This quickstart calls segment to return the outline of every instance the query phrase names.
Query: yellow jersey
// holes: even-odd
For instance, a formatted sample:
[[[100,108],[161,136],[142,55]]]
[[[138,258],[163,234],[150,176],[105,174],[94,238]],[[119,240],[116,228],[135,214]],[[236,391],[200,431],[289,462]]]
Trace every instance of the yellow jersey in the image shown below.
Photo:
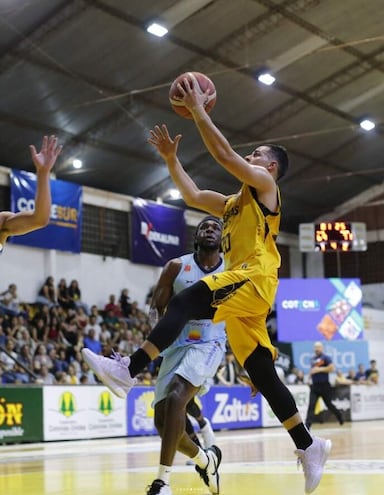
[[[229,197],[224,208],[223,219],[222,247],[225,261],[225,270],[245,270],[249,279],[253,282],[261,296],[271,305],[274,299],[278,281],[277,276],[281,261],[280,255],[276,245],[276,238],[279,232],[281,213],[281,206],[280,193],[277,187],[277,194],[278,204],[277,211],[272,212],[258,201],[256,189],[244,183],[238,193]]]

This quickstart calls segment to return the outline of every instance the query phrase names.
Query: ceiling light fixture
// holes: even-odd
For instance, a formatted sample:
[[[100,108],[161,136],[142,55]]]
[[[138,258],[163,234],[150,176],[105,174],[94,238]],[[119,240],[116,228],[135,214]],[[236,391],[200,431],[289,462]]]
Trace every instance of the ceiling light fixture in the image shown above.
[[[258,81],[266,85],[271,86],[275,81],[276,80],[274,76],[267,72],[266,72],[258,75]]]
[[[147,32],[154,35],[158,37],[162,37],[166,34],[168,33],[168,29],[163,26],[159,24],[154,22],[147,27]]]
[[[82,168],[82,161],[79,159],[74,159],[72,163],[73,167],[73,168],[78,169]]]
[[[375,123],[368,119],[365,119],[361,121],[360,124],[359,124],[362,129],[369,132],[375,128]]]

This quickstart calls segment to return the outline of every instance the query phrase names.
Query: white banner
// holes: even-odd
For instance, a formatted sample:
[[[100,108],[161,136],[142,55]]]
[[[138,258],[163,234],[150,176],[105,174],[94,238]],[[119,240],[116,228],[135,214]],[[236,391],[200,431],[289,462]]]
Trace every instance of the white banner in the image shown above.
[[[310,389],[308,385],[292,385],[287,386],[294,397],[301,417],[305,419],[306,417],[309,400],[309,395]],[[272,427],[281,426],[281,424],[271,409],[268,403],[264,397],[262,397],[262,427]]]
[[[363,420],[380,419],[384,419],[384,386],[372,385],[351,385],[351,420],[354,421]]]
[[[115,397],[106,387],[94,386],[44,386],[43,391],[43,413],[44,441],[113,437],[121,437],[127,435],[126,416],[126,401]]]

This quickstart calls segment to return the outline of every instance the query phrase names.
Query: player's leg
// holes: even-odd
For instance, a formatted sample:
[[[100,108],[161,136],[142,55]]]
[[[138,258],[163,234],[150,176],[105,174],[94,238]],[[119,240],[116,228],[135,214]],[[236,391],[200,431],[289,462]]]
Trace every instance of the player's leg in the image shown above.
[[[187,405],[187,413],[194,418],[195,418],[198,423],[203,439],[204,445],[206,448],[216,444],[216,439],[212,427],[208,418],[204,417],[202,411],[196,401],[195,396]]]
[[[316,392],[316,387],[312,385],[310,386],[310,390],[309,401],[307,411],[305,423],[308,429],[311,427],[314,419],[314,415],[316,403],[318,398],[318,394]]]
[[[244,366],[248,373],[252,381],[266,399],[274,412],[291,437],[297,448],[295,452],[303,468],[305,479],[305,493],[312,493],[316,488],[320,482],[322,476],[325,463],[331,449],[331,441],[316,437],[312,437],[308,430],[305,426],[299,413],[294,399],[288,388],[283,383],[279,378],[276,372],[271,353],[269,349],[258,346],[245,362]]]

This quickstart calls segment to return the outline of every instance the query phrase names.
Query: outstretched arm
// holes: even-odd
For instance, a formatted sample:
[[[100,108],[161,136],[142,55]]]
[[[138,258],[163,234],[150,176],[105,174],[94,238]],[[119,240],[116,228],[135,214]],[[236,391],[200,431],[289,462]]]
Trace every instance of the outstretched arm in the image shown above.
[[[261,192],[265,192],[272,191],[275,195],[275,189],[274,180],[269,172],[263,167],[251,164],[236,152],[233,149],[226,138],[213,122],[208,114],[205,110],[204,104],[207,94],[201,92],[197,82],[194,78],[190,79],[186,78],[183,85],[179,84],[178,89],[183,96],[180,98],[191,113],[198,130],[208,150],[218,163],[241,182],[254,187]]]
[[[0,244],[4,244],[8,236],[25,234],[45,226],[49,223],[51,206],[50,173],[62,148],[58,143],[58,139],[54,136],[44,136],[39,154],[33,145],[30,146],[31,156],[36,169],[37,181],[37,188],[35,198],[35,208],[33,212],[20,212],[16,213],[8,212],[4,212],[0,213]]]
[[[220,193],[209,190],[200,190],[195,183],[183,168],[177,156],[178,145],[182,136],[179,134],[173,140],[170,136],[166,124],[161,126],[156,126],[150,133],[150,137],[148,140],[158,151],[166,163],[173,181],[180,192],[187,205],[203,210],[216,216],[221,217],[223,213],[226,197]]]

